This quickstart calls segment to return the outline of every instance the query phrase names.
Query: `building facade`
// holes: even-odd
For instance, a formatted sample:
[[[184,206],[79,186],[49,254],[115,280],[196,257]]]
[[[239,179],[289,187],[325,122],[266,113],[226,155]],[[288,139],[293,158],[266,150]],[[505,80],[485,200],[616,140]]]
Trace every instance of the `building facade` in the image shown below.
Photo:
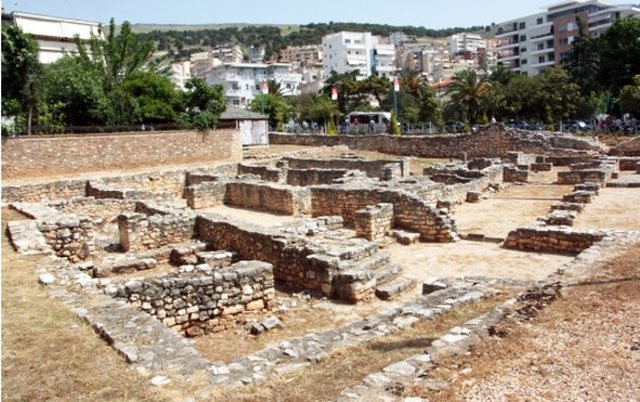
[[[464,33],[459,33],[447,37],[447,43],[449,48],[449,52],[452,56],[462,54],[469,54],[476,57],[478,53],[481,49],[487,49],[487,42],[479,34]]]
[[[343,74],[357,70],[359,71],[358,79],[365,79],[373,73],[383,74],[391,77],[395,71],[395,48],[392,44],[382,43],[381,39],[368,32],[348,32],[344,31],[324,36],[322,41],[323,61],[325,76],[329,76],[332,71]]]
[[[93,35],[97,36],[104,39],[104,35],[99,28],[100,24],[96,22],[48,16],[36,14],[19,12],[13,12],[7,16],[3,16],[3,20],[7,20],[20,28],[23,32],[33,36],[38,45],[39,51],[38,55],[40,63],[47,64],[53,63],[62,57],[65,53],[75,53],[77,50],[76,41],[76,37],[85,42],[89,41]]]
[[[263,81],[270,80],[275,80],[280,85],[283,96],[288,96],[299,95],[299,86],[302,80],[301,74],[293,72],[293,68],[290,64],[282,63],[265,64],[263,63],[224,63],[213,67],[204,74],[206,82],[210,85],[215,85],[219,84],[223,87],[225,96],[229,105],[241,107],[245,107],[262,92],[260,86]]]
[[[612,5],[596,0],[575,0],[558,3],[550,6],[540,13],[515,19],[501,23],[496,25],[496,38],[499,42],[496,48],[497,52],[497,62],[508,67],[512,70],[519,73],[534,76],[549,68],[562,63],[569,53],[575,40],[579,35],[578,17],[583,23],[586,28],[586,33],[593,37],[598,37],[619,18],[628,17],[640,17],[640,7],[632,5]]]

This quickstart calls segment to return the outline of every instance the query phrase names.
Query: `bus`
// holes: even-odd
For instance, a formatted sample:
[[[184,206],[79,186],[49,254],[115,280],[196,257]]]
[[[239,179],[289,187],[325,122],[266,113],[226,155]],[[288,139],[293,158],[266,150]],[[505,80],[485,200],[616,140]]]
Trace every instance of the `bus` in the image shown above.
[[[384,133],[389,131],[391,113],[387,112],[360,112],[356,111],[348,114],[343,129],[344,132],[350,134]]]

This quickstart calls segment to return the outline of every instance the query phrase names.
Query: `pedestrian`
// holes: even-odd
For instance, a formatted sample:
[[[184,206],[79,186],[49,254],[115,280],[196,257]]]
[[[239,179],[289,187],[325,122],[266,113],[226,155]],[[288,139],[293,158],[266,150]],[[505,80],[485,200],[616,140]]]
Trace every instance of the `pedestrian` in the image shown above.
[[[369,122],[369,131],[371,134],[374,133],[375,129],[375,122],[372,118]]]

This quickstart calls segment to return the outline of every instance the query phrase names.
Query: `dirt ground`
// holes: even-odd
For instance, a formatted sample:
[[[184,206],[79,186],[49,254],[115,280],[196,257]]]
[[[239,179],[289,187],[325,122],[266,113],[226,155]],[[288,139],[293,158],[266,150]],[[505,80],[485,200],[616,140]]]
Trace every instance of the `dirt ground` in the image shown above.
[[[384,250],[390,253],[393,263],[401,265],[404,269],[404,274],[415,279],[420,283],[430,279],[450,277],[475,276],[529,280],[540,280],[554,272],[574,257],[549,254],[516,251],[501,248],[499,244],[478,242],[461,241],[456,243],[437,244],[433,243],[420,243],[409,246],[397,245],[390,246]]]
[[[537,217],[547,215],[552,204],[562,200],[563,195],[571,192],[572,186],[548,184],[528,184],[526,185],[512,185],[490,197],[477,203],[464,203],[455,207],[453,215],[460,233],[481,233],[488,237],[505,238],[512,229],[529,226],[534,223]]]
[[[640,210],[638,207],[640,204],[640,188],[602,188],[598,196],[596,196],[591,204],[586,204],[583,212],[579,214],[574,224],[575,229],[607,229],[640,231]]]
[[[640,320],[640,248],[635,248],[607,264],[588,280],[563,290],[562,296],[529,321],[510,320],[500,327],[505,336],[487,338],[474,348],[470,356],[454,357],[442,362],[432,377],[452,383],[449,388],[440,392],[418,385],[410,393],[436,401],[634,401],[640,401]]]

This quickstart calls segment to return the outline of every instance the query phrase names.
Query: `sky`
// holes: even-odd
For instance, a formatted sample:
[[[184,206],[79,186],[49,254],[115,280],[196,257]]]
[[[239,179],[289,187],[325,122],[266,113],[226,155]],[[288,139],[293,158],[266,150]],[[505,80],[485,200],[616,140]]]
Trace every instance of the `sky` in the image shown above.
[[[424,26],[428,28],[466,27],[476,25],[488,25],[539,12],[545,6],[549,5],[554,0],[358,0],[182,0],[11,0],[2,2],[5,11],[22,11],[61,17],[90,20],[106,23],[113,16],[118,24],[125,20],[135,23],[184,24],[235,23],[272,24],[305,24],[313,22],[364,22],[397,25]]]

